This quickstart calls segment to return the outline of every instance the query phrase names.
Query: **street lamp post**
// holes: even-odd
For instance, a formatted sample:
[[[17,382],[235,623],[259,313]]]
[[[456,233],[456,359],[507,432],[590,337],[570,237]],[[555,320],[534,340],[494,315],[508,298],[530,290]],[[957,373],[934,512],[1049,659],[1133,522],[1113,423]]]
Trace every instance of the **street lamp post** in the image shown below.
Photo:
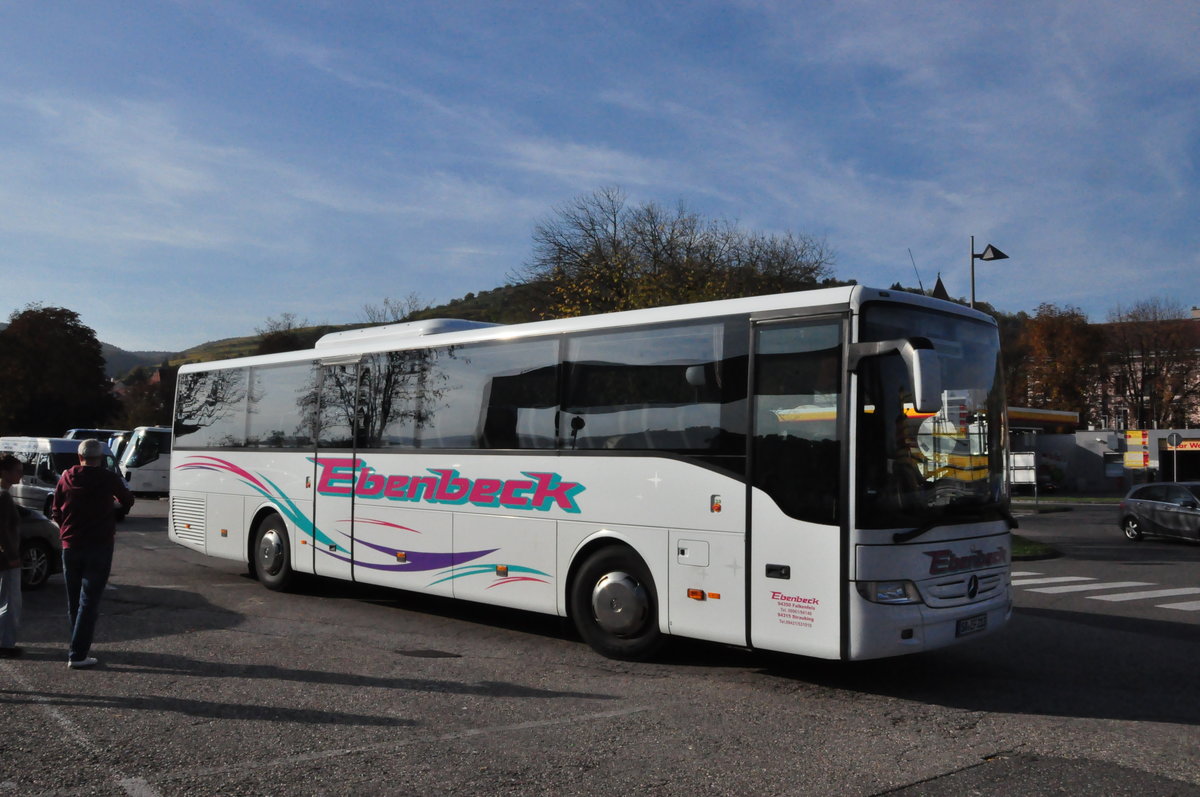
[[[1009,259],[1007,255],[989,243],[982,253],[975,253],[974,237],[972,234],[971,239],[971,255],[970,266],[971,294],[970,307],[974,308],[976,299],[975,288],[975,259],[987,261]]]

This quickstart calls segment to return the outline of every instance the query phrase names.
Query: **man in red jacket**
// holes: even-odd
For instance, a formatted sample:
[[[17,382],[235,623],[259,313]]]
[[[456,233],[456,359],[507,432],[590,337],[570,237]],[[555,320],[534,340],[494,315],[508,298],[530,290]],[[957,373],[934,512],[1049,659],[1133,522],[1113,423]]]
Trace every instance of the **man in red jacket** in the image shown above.
[[[89,656],[101,598],[111,570],[115,538],[115,515],[112,502],[115,497],[126,512],[133,506],[134,497],[121,477],[104,466],[105,446],[95,438],[81,442],[78,451],[80,464],[67,470],[57,483],[51,511],[52,518],[59,524],[62,543],[63,571],[66,584],[71,632],[68,666],[73,669],[89,668],[97,665],[97,659]]]

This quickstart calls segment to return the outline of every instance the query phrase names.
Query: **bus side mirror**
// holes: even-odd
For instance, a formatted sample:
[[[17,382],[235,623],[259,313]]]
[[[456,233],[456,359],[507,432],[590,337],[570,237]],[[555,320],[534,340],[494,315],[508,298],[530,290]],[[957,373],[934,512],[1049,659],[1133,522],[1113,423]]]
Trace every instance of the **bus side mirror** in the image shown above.
[[[937,413],[941,408],[941,371],[938,355],[930,339],[922,337],[899,339],[851,344],[848,348],[848,366],[851,371],[857,371],[862,359],[898,352],[905,362],[914,395],[914,410],[919,413]]]
[[[919,413],[937,413],[941,408],[941,370],[936,350],[932,348],[919,348],[907,346],[900,349],[908,368],[914,390],[914,409]]]

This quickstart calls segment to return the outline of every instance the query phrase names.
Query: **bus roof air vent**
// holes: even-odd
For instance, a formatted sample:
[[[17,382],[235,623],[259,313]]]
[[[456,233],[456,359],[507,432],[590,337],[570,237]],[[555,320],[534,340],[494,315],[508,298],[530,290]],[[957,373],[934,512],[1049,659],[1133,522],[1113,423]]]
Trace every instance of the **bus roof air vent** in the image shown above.
[[[459,319],[426,319],[330,333],[321,337],[315,344],[316,349],[341,347],[351,343],[358,345],[378,339],[399,339],[434,335],[497,326],[497,324]]]

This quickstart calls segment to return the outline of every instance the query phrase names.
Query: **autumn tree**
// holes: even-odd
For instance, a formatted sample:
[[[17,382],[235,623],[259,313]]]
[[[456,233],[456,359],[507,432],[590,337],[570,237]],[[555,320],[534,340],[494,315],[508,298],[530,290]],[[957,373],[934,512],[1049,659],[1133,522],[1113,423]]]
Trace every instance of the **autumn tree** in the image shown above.
[[[105,372],[105,363],[100,344],[93,330],[82,323],[78,314],[65,308],[30,305],[10,315],[9,326],[0,332],[0,383],[3,387],[3,398],[0,402],[0,434],[56,436],[73,427],[104,427],[117,408]]]
[[[767,235],[745,231],[731,222],[704,219],[681,204],[670,210],[652,202],[632,207],[619,188],[604,188],[566,203],[534,228],[534,255],[523,276],[527,283],[542,282],[549,284],[550,299],[542,314],[547,317],[561,317],[811,288],[831,279],[834,255],[823,241],[799,234]]]
[[[1006,401],[1009,406],[1029,406],[1029,355],[1025,333],[1029,318],[1027,312],[1021,311],[1014,314],[995,312],[991,313],[997,322],[1001,344],[1002,361],[1006,393]]]
[[[138,367],[122,379],[125,387],[120,399],[120,410],[115,422],[120,428],[133,429],[139,426],[171,426],[175,379],[177,368],[165,364],[158,368]]]
[[[1082,422],[1095,414],[1099,389],[1099,367],[1102,351],[1101,339],[1095,327],[1089,324],[1086,316],[1079,308],[1043,303],[1024,325],[1021,343],[1026,364],[1024,376],[1029,404],[1035,407],[1077,411]]]
[[[1118,308],[1111,312],[1105,331],[1115,393],[1122,397],[1130,412],[1129,424],[1133,429],[1184,427],[1200,400],[1200,322],[1190,319],[1177,301],[1166,299],[1148,299],[1126,309]]]

